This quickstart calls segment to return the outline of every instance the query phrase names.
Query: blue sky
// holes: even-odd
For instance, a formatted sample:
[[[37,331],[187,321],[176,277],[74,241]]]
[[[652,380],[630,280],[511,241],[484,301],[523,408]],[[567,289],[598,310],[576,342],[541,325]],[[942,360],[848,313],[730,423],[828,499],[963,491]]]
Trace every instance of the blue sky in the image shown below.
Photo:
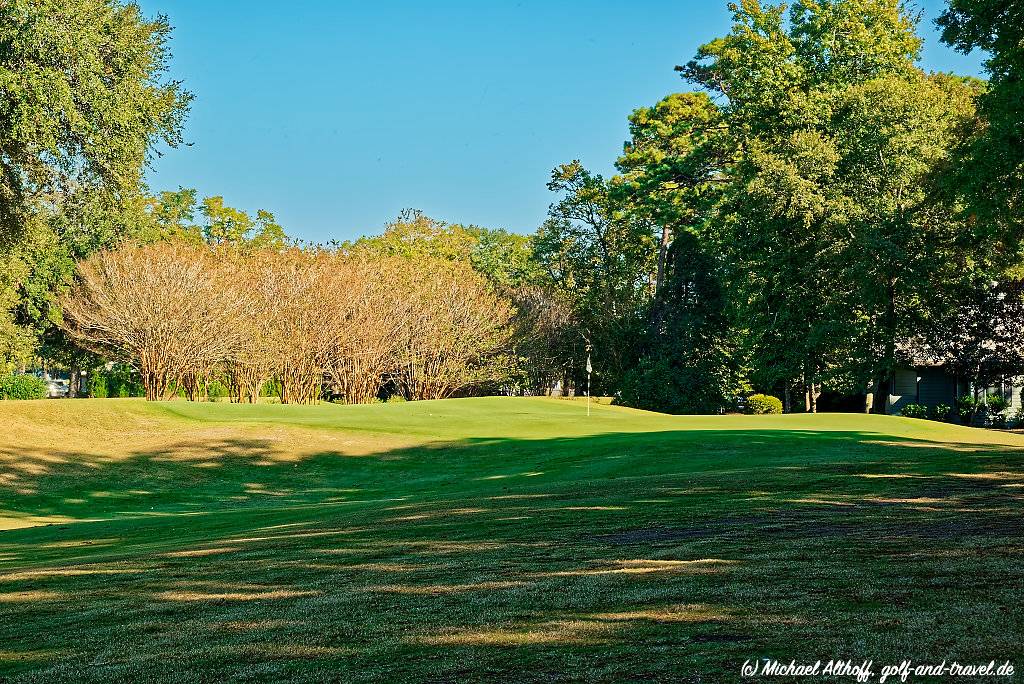
[[[405,206],[445,220],[529,232],[539,225],[552,198],[545,186],[551,167],[577,158],[593,169],[607,174],[627,135],[626,117],[633,109],[685,88],[672,67],[691,58],[698,45],[729,30],[725,0],[556,1],[486,2],[439,0],[432,3],[307,0],[290,3],[255,0],[141,0],[145,13],[166,13],[174,26],[172,74],[197,95],[185,132],[191,146],[167,151],[147,177],[153,190],[196,187],[202,195],[221,194],[228,204],[254,212],[259,207],[274,212],[289,234],[316,242],[376,233]],[[924,68],[979,75],[981,56],[961,56],[940,43],[932,23],[945,4],[940,0],[923,0]]]

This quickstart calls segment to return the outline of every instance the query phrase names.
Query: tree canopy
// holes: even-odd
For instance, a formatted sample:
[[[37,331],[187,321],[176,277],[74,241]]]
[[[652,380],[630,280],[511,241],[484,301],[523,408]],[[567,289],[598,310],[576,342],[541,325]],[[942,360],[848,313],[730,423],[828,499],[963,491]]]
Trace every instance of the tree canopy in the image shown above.
[[[0,262],[0,349],[4,361],[25,360],[51,322],[52,295],[71,280],[74,261],[128,233],[141,213],[142,171],[163,145],[176,146],[182,142],[182,124],[192,98],[181,83],[168,77],[170,26],[166,18],[145,19],[137,5],[111,0],[20,0],[0,5]]]

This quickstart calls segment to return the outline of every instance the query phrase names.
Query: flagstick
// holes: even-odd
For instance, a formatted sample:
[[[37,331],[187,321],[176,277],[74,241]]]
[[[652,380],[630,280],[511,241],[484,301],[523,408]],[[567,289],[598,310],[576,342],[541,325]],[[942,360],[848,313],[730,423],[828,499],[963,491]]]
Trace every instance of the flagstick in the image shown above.
[[[588,349],[587,366],[588,377],[587,386],[587,416],[590,417],[591,413],[591,380],[592,366],[590,357]]]

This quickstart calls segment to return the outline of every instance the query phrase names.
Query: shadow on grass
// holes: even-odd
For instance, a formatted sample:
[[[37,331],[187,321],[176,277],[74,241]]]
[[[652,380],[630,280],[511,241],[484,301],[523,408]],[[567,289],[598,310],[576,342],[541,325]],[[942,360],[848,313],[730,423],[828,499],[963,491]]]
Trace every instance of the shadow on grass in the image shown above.
[[[603,434],[594,436],[537,440],[475,439],[390,450],[368,457],[350,457],[335,451],[312,450],[307,453],[291,444],[286,455],[279,442],[261,438],[182,441],[157,450],[130,451],[116,458],[98,457],[69,450],[0,449],[0,491],[3,495],[3,516],[29,520],[51,516],[67,521],[152,513],[183,512],[191,508],[233,508],[253,504],[351,503],[383,496],[395,499],[444,495],[448,486],[459,490],[528,488],[534,477],[546,485],[560,481],[570,484],[582,478],[599,479],[714,475],[732,478],[773,469],[787,470],[794,485],[807,484],[815,478],[859,477],[865,482],[843,482],[842,492],[790,502],[827,505],[940,505],[963,493],[1019,484],[1024,495],[1024,468],[1020,468],[1020,448],[888,438],[857,432],[688,430],[684,431]],[[901,485],[925,496],[911,498],[866,496],[878,489],[900,491]]]
[[[138,679],[188,681],[200,672],[211,678],[314,679],[344,670],[346,680],[645,680],[698,671],[709,681],[731,679],[745,659],[759,656],[935,659],[1020,656],[1022,585],[1024,471],[1019,450],[895,439],[874,434],[800,431],[678,431],[539,440],[479,440],[402,449],[359,458],[315,451],[287,461],[278,458],[279,445],[265,440],[226,440],[137,453],[108,463],[70,452],[21,455],[41,468],[19,470],[16,481],[0,483],[5,509],[32,518],[100,519],[0,532],[0,674],[28,681]]]

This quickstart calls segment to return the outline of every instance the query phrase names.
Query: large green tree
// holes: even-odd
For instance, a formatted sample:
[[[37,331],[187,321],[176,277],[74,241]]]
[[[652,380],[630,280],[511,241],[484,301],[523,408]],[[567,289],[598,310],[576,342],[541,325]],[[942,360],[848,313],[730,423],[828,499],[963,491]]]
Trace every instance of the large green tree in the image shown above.
[[[620,403],[638,408],[678,414],[716,413],[734,406],[737,393],[744,388],[742,363],[738,356],[739,340],[730,320],[730,303],[722,275],[722,260],[714,245],[701,238],[696,231],[684,230],[677,233],[670,247],[665,281],[654,299],[650,324],[643,341],[644,352],[635,366],[624,374]]]
[[[146,19],[137,5],[111,0],[14,0],[0,4],[0,254],[3,291],[0,295],[0,354],[24,357],[38,331],[25,327],[39,320],[33,311],[40,298],[32,290],[50,290],[70,277],[68,265],[92,249],[114,240],[138,214],[143,169],[162,143],[173,147],[181,142],[181,126],[191,97],[178,82],[167,78],[170,26],[165,18]]]
[[[609,181],[586,170],[577,160],[554,169],[548,187],[560,197],[549,209],[549,215],[535,237],[535,252],[552,287],[571,308],[571,328],[564,337],[565,381],[583,385],[588,346],[593,356],[595,391],[612,392],[617,391],[624,373],[633,366],[639,353],[638,342],[645,329],[649,304],[655,288],[657,249],[654,225],[649,217],[635,211],[628,201],[624,203]]]
[[[611,180],[612,188],[622,200],[630,205],[632,211],[647,218],[660,234],[657,266],[656,285],[660,289],[666,273],[668,248],[676,231],[706,225],[704,208],[717,184],[724,181],[723,169],[733,157],[727,126],[717,105],[705,93],[678,93],[667,96],[653,106],[636,109],[629,118],[631,136],[616,164],[621,174]]]
[[[952,177],[952,184],[966,203],[969,216],[975,229],[985,236],[998,240],[1005,255],[1014,260],[1021,248],[1021,236],[1024,225],[1024,5],[1018,0],[950,0],[948,9],[939,20],[945,41],[965,53],[977,48],[987,51],[988,88],[978,103],[985,124],[967,141],[958,170]]]
[[[896,348],[910,334],[924,295],[954,258],[944,247],[958,229],[934,189],[934,178],[947,163],[961,131],[973,121],[973,88],[958,79],[923,74],[915,65],[921,42],[915,31],[915,19],[898,0],[800,0],[789,8],[747,0],[733,7],[734,23],[731,33],[702,47],[693,61],[680,69],[686,79],[716,95],[738,155],[728,169],[729,182],[717,209],[742,318],[747,327],[755,380],[766,387],[805,386],[811,411],[823,382],[837,389],[863,391],[871,378],[884,388],[897,363]]]
[[[655,292],[644,333],[634,342],[642,353],[636,366],[625,373],[621,389],[621,401],[628,405],[677,413],[715,412],[733,406],[736,393],[743,388],[737,333],[731,317],[717,221],[713,220],[716,201],[728,180],[727,169],[736,156],[725,118],[717,105],[705,93],[679,93],[668,96],[651,107],[638,108],[630,117],[630,138],[616,164],[622,174],[612,179],[612,189],[634,215],[643,216],[660,234]]]

